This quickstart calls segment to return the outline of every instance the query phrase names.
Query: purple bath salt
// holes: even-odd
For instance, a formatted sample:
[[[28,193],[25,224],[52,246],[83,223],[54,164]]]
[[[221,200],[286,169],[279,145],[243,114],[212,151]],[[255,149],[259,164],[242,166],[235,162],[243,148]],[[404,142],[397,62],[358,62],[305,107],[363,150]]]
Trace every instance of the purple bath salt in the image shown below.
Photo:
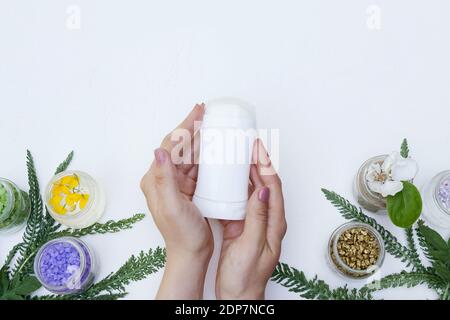
[[[90,251],[83,242],[75,238],[64,237],[59,239],[53,240],[44,245],[37,254],[35,262],[35,272],[40,282],[49,290],[56,293],[72,293],[79,292],[86,288],[93,281],[92,266],[92,259]]]
[[[438,198],[443,206],[446,210],[450,210],[450,177],[447,177],[440,183],[437,194]]]

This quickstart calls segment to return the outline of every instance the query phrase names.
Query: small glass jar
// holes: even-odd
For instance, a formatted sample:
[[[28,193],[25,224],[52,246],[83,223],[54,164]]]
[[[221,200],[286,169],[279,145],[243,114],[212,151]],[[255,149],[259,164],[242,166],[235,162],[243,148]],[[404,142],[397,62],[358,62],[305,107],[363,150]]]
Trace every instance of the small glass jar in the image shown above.
[[[423,188],[424,206],[423,214],[426,220],[438,227],[450,229],[450,169],[449,171],[445,171],[438,174],[429,181]]]
[[[44,287],[51,292],[57,294],[71,294],[83,292],[94,282],[96,270],[96,261],[93,253],[85,243],[79,239],[71,237],[62,237],[48,242],[41,247],[36,256],[34,262],[34,271],[37,278]]]
[[[45,196],[45,202],[50,213],[55,220],[63,225],[76,229],[85,228],[97,222],[102,217],[105,207],[105,197],[103,189],[99,185],[91,176],[86,173],[79,171],[65,171],[55,176],[46,187]]]
[[[382,155],[373,157],[364,162],[358,171],[355,177],[353,187],[353,192],[356,199],[360,206],[367,210],[371,212],[385,214],[387,213],[386,208],[386,199],[381,194],[374,192],[369,188],[367,178],[366,178],[369,167],[374,163],[378,163],[381,165],[386,159],[387,155]]]
[[[30,214],[30,200],[28,194],[20,189],[12,182],[6,179],[0,178],[0,233],[11,233],[18,230],[24,226]]]
[[[369,277],[379,270],[384,262],[385,252],[384,244],[380,234],[373,228],[367,224],[355,222],[348,222],[337,228],[332,234],[328,242],[327,257],[328,262],[332,269],[344,277],[355,279],[363,279]],[[377,247],[378,251],[377,259],[373,258],[376,261],[369,261],[370,266],[365,269],[352,268],[348,263],[346,263],[339,252],[339,241],[343,235],[343,234],[352,229],[360,229],[366,231],[369,236],[373,237]],[[372,254],[369,251],[367,255]],[[368,256],[367,259],[371,259]]]

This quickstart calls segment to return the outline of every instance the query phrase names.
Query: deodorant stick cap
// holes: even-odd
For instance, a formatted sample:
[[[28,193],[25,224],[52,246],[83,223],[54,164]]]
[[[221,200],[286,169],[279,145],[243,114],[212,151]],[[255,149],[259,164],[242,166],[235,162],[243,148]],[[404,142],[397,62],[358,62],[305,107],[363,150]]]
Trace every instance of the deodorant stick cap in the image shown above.
[[[225,127],[246,129],[255,128],[255,116],[253,108],[247,102],[233,98],[223,98],[221,99],[213,100],[206,103],[206,108],[203,120],[206,127]]]
[[[204,217],[228,220],[243,220],[245,216],[248,199],[248,187],[252,152],[256,134],[256,124],[254,112],[248,103],[232,98],[225,98],[211,101],[207,103],[202,125],[200,131],[200,145],[199,168],[196,190],[192,200]]]

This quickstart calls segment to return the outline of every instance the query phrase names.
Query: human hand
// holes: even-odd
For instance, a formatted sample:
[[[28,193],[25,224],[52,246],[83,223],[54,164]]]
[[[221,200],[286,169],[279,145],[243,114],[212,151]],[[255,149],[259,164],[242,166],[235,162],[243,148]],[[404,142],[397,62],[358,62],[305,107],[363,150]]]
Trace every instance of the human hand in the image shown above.
[[[266,286],[279,260],[281,249],[281,243],[287,228],[285,217],[284,203],[281,185],[281,181],[271,165],[270,160],[262,143],[259,139],[255,144],[254,155],[257,159],[251,169],[250,197],[247,208],[247,213],[245,221],[222,221],[224,228],[222,248],[216,280],[216,298],[221,299],[264,299]]]
[[[194,134],[194,122],[202,119],[204,111],[204,104],[195,106],[186,119],[170,134],[163,141],[160,148],[155,150],[155,159],[152,164],[150,170],[146,173],[141,182],[141,188],[145,196],[154,220],[165,241],[167,253],[167,261],[164,276],[157,297],[161,299],[202,299],[204,279],[213,250],[213,237],[209,224],[192,202],[192,197],[195,191],[198,167],[193,160],[195,148],[187,148],[181,150],[192,150],[190,155],[180,155],[185,159],[190,159],[189,163],[183,163],[175,165],[172,161],[172,152],[177,141],[172,142],[173,136],[178,135],[176,129],[190,133],[191,140],[187,142],[190,146],[195,143]]]

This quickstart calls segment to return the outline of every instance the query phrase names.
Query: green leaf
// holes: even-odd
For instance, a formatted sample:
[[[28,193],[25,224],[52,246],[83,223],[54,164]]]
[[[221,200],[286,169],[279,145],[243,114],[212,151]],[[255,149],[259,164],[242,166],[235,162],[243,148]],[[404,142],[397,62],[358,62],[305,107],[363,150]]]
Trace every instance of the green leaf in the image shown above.
[[[446,265],[440,262],[436,262],[433,266],[436,272],[436,274],[440,277],[445,281],[450,283],[450,269],[446,267]]]
[[[72,161],[74,156],[74,151],[71,151],[65,160],[58,166],[56,170],[55,175],[60,173],[66,170]]]
[[[396,195],[387,197],[387,208],[389,216],[392,222],[397,226],[402,228],[406,228],[411,227],[418,218],[419,218],[422,211],[422,201],[420,193],[416,187],[410,182],[404,181],[403,184],[403,190],[397,193]]]
[[[3,296],[0,296],[0,300],[23,300],[25,299],[21,296],[9,291],[10,292],[6,292]]]
[[[7,290],[9,286],[9,279],[7,269],[7,267],[5,266],[0,269],[0,296],[2,296]]]
[[[419,229],[430,249],[435,250],[440,250],[444,251],[449,249],[449,247],[446,242],[439,233],[422,223],[418,224]]]
[[[11,289],[14,293],[18,295],[25,296],[29,295],[40,288],[41,288],[41,284],[37,279],[36,277],[32,276],[27,276],[23,278],[23,279],[17,286]]]
[[[403,139],[401,146],[401,149],[400,153],[403,158],[408,158],[409,154],[409,149],[407,139],[405,139],[407,138]]]

